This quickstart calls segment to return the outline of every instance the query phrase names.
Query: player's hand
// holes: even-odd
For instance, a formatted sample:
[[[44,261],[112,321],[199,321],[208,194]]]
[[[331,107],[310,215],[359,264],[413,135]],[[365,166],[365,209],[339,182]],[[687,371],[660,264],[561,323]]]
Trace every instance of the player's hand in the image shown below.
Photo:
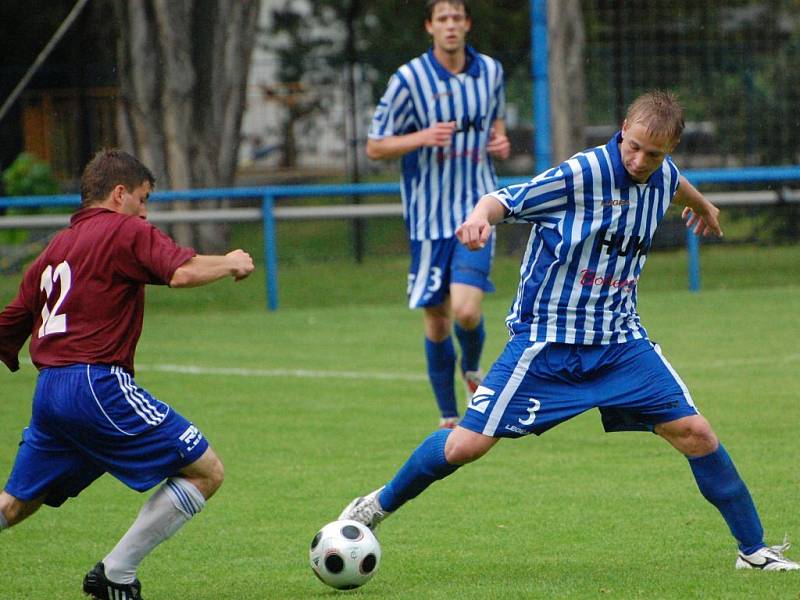
[[[485,247],[491,233],[492,227],[488,220],[473,213],[468,219],[457,228],[456,235],[459,241],[466,247],[471,250],[477,250]]]
[[[494,126],[490,131],[489,141],[487,145],[487,151],[492,157],[503,160],[506,159],[510,156],[511,148],[510,142],[508,138],[505,134],[498,134]]]
[[[701,207],[690,208],[686,206],[682,212],[682,217],[686,222],[686,228],[693,228],[694,234],[707,236],[713,233],[719,237],[723,237],[723,233],[719,221],[719,209],[708,201]]]
[[[239,281],[244,279],[252,273],[254,269],[254,264],[251,256],[246,252],[240,249],[236,249],[226,254],[226,257],[230,263],[231,270],[235,281]]]
[[[456,128],[455,121],[449,122],[439,122],[426,129],[421,131],[422,137],[422,145],[426,147],[449,147],[452,143],[452,138]]]

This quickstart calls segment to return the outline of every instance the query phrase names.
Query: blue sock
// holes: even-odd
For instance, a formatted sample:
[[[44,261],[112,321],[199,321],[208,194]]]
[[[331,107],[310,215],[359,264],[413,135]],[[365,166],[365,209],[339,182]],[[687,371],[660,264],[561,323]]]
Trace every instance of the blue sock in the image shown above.
[[[434,482],[444,478],[456,471],[461,466],[451,464],[446,461],[444,450],[446,441],[452,430],[446,429],[441,429],[428,436],[414,451],[406,462],[379,494],[379,502],[385,511],[393,512],[405,503],[418,495]]]
[[[429,377],[440,412],[442,417],[454,417],[458,416],[454,384],[454,374],[456,358],[455,351],[451,336],[439,343],[431,341],[425,337],[425,348]]]
[[[460,366],[462,373],[468,371],[474,371],[479,370],[480,358],[484,343],[485,337],[484,321],[482,317],[477,327],[471,330],[464,329],[456,322],[454,330],[462,351]]]
[[[755,506],[746,485],[739,475],[730,457],[721,443],[715,452],[701,457],[687,457],[698,486],[703,496],[719,510],[728,525],[742,552],[748,555],[765,546],[763,539],[763,529]]]

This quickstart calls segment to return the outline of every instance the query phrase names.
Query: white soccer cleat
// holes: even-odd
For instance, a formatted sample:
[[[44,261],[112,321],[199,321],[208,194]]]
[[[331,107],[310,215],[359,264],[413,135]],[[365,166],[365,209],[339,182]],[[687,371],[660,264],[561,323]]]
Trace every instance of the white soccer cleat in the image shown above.
[[[462,380],[463,378],[466,393],[467,405],[471,401],[472,397],[482,382],[484,377],[482,370],[474,370],[470,371],[466,371],[462,373]]]
[[[354,499],[342,512],[339,516],[337,520],[353,520],[361,523],[365,525],[371,530],[375,530],[380,522],[392,513],[383,510],[379,501],[378,496],[385,486],[382,487],[365,496]]]
[[[755,569],[781,571],[800,570],[800,564],[786,558],[783,554],[791,545],[785,537],[782,545],[761,548],[757,551],[747,556],[739,551],[736,562],[736,569]]]

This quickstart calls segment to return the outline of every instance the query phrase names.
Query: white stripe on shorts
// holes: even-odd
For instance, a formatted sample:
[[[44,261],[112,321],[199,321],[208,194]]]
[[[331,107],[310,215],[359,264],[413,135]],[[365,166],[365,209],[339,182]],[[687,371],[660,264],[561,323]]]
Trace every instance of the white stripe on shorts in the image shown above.
[[[432,244],[431,240],[423,240],[420,245],[420,258],[417,270],[415,275],[414,284],[409,299],[409,308],[416,308],[421,298],[428,286],[428,282],[432,253]]]
[[[681,389],[688,404],[697,410],[697,408],[694,403],[688,388],[678,374],[667,360],[662,354],[660,345],[651,342],[652,346],[664,365],[672,375],[674,379]]]
[[[511,376],[499,395],[492,410],[482,433],[488,436],[494,436],[501,419],[511,399],[514,395],[524,379],[533,360],[544,348],[548,342],[536,342],[531,346],[526,348],[516,365]]]

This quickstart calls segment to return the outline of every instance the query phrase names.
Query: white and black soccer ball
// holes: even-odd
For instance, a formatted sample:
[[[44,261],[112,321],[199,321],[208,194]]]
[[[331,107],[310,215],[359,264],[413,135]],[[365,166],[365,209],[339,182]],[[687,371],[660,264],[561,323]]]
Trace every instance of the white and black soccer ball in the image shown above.
[[[309,554],[310,565],[316,576],[324,583],[334,588],[342,590],[354,589],[366,583],[375,573],[380,565],[381,549],[378,541],[370,529],[361,523],[351,520],[338,520],[325,525],[314,537],[311,543]]]

